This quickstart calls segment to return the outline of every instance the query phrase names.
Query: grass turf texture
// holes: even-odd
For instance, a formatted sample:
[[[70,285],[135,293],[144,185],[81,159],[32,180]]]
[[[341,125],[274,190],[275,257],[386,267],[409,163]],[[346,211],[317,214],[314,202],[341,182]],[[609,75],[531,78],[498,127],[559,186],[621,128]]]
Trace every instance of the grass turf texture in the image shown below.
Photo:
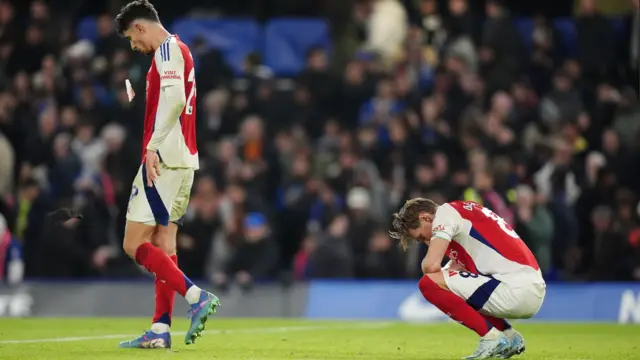
[[[227,359],[232,360],[255,359],[273,360],[290,359],[365,359],[369,360],[410,359],[456,359],[471,354],[476,347],[478,339],[472,332],[454,323],[420,325],[399,323],[255,319],[221,319],[211,318],[203,335],[194,345],[184,346],[184,332],[188,325],[186,320],[175,320],[172,351],[160,350],[118,349],[118,341],[136,337],[148,326],[148,319],[71,318],[67,319],[0,319],[0,359],[156,359]],[[512,359],[557,360],[587,359],[591,360],[640,359],[640,326],[629,326],[594,324],[554,324],[528,323],[515,326],[524,335],[527,343],[527,352]]]

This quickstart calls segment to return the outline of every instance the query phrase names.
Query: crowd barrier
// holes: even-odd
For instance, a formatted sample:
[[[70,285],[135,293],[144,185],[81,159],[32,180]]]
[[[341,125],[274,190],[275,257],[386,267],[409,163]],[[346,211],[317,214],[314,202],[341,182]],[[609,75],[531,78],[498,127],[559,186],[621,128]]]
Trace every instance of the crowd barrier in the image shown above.
[[[306,316],[312,318],[390,319],[431,322],[448,320],[446,316],[426,301],[418,291],[416,282],[316,282],[310,283]],[[600,322],[640,323],[640,283],[597,283],[591,284],[581,283],[579,284],[549,284],[543,306],[533,320],[548,321],[564,321],[575,322],[579,321]]]
[[[392,320],[416,322],[435,322],[448,320],[444,314],[423,299],[415,281],[373,281],[369,282],[349,281],[315,281],[307,284],[301,283],[286,288],[275,284],[256,286],[250,293],[235,289],[220,295],[222,307],[217,315],[224,317],[262,317],[332,319]],[[81,317],[94,316],[115,317],[150,316],[153,310],[153,284],[149,282],[34,282],[15,287],[0,287],[0,317]],[[548,284],[544,305],[532,321],[636,323],[640,325],[640,283],[598,283],[594,284]],[[177,299],[175,314],[180,317],[187,312],[186,302]]]

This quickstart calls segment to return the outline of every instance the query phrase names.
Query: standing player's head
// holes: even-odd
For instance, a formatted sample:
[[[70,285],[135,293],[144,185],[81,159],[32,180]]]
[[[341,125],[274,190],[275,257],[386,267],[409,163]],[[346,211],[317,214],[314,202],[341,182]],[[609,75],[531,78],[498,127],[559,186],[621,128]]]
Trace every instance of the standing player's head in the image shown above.
[[[432,233],[432,224],[438,204],[431,200],[423,198],[415,198],[405,202],[404,206],[397,213],[393,214],[392,230],[389,233],[392,238],[400,241],[400,245],[406,250],[410,238],[416,241],[427,243],[431,239]]]
[[[136,0],[125,5],[115,19],[117,30],[120,35],[128,39],[133,50],[149,55],[154,53],[156,49],[166,37],[166,30],[161,26],[157,12],[153,5],[147,0]]]

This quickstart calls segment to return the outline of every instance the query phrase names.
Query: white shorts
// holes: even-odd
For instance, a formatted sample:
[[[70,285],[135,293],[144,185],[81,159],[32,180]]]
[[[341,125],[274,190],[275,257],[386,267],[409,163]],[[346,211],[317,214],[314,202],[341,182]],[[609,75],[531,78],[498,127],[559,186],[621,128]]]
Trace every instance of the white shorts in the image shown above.
[[[146,166],[144,163],[140,168],[134,180],[128,207],[126,219],[130,221],[152,225],[159,225],[168,226],[168,222],[179,222],[186,212],[189,202],[191,190],[194,178],[194,169],[184,168],[169,168],[161,164],[160,174],[152,187],[148,187],[146,181]]]
[[[546,285],[539,271],[528,269],[504,275],[485,276],[463,271],[455,271],[443,269],[444,278],[449,290],[462,298],[470,305],[483,314],[504,319],[525,319],[533,317],[539,310],[542,305],[546,291]]]

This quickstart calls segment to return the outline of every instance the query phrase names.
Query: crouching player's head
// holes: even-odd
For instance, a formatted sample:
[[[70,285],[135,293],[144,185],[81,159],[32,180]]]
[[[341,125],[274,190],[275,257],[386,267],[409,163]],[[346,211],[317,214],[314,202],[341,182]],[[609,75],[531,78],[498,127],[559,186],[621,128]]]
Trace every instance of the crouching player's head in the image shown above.
[[[133,50],[149,55],[154,54],[155,50],[154,43],[157,47],[158,36],[163,36],[157,30],[162,29],[157,11],[151,3],[147,0],[135,0],[124,6],[116,17],[115,21],[118,33],[129,41]]]
[[[392,238],[400,241],[401,247],[406,250],[410,238],[418,242],[423,242],[427,245],[432,235],[432,224],[438,205],[432,200],[421,198],[415,198],[405,202],[404,206],[397,213],[393,214],[392,230],[389,233]]]

